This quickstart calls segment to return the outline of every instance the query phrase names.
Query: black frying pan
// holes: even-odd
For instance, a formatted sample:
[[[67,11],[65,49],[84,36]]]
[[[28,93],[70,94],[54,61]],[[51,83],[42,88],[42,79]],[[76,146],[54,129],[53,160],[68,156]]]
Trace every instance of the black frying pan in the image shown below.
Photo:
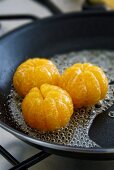
[[[107,117],[105,117],[105,122],[109,126],[103,127],[103,122],[102,118],[105,114],[99,117],[99,118],[96,122],[94,127],[92,127],[91,136],[93,140],[103,139],[101,143],[102,148],[88,148],[90,149],[65,146],[57,144],[46,142],[41,141],[33,138],[24,133],[16,124],[12,117],[11,117],[7,102],[7,97],[9,93],[11,88],[12,78],[14,71],[19,64],[28,58],[39,56],[44,56],[48,58],[55,54],[86,49],[99,49],[114,50],[114,12],[85,12],[83,13],[78,13],[63,15],[36,21],[13,31],[1,38],[0,43],[0,112],[3,114],[0,114],[0,126],[22,140],[49,153],[78,158],[89,159],[114,159],[114,119],[110,119]],[[100,138],[95,132],[100,132],[100,128],[106,132],[106,136],[103,136],[104,133],[100,133]],[[108,136],[111,140],[107,140]],[[98,129],[96,130],[98,123]]]

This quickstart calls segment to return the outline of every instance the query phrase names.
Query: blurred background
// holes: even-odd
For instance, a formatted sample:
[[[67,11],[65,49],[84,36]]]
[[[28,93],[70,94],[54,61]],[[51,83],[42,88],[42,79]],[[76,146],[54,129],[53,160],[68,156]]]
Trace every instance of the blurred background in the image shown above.
[[[105,6],[107,10],[113,9],[114,7],[114,0],[0,0],[0,16],[7,15],[25,14],[34,15],[41,18],[51,16],[52,14],[43,4],[46,2],[51,2],[59,9],[64,13],[80,11],[82,11],[83,6],[87,6],[85,7],[88,8],[88,6],[92,8],[96,8],[97,6],[98,10],[100,5],[100,9],[102,5],[103,9]],[[24,22],[19,20],[14,22],[10,22],[5,20],[5,22],[0,22],[2,26],[0,30],[0,35],[2,35],[8,31],[9,31],[24,23],[26,23],[24,20]]]

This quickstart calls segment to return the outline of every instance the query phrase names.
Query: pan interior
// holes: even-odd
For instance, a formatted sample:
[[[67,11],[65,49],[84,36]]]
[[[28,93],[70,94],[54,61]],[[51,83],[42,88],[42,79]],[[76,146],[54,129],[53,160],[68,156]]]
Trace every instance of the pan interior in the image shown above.
[[[104,72],[107,74],[110,84],[108,93],[105,99],[99,103],[94,107],[83,108],[75,110],[73,115],[69,123],[66,127],[54,132],[49,132],[45,133],[31,128],[26,124],[23,118],[21,110],[21,102],[22,100],[14,90],[12,86],[12,88],[8,97],[8,109],[10,110],[12,118],[18,128],[19,129],[30,136],[43,141],[47,141],[53,143],[62,144],[64,145],[88,148],[95,147],[102,147],[107,146],[107,140],[106,140],[110,134],[107,134],[103,140],[104,143],[97,141],[99,140],[94,140],[94,138],[93,137],[91,141],[91,136],[89,136],[89,131],[93,121],[97,115],[101,113],[112,105],[114,102],[113,93],[114,95],[114,86],[112,82],[113,82],[114,76],[114,71],[113,67],[114,63],[114,52],[106,51],[94,50],[89,51],[71,52],[70,53],[59,55],[54,56],[50,58],[57,66],[60,72],[62,73],[65,68],[75,63],[80,62],[90,62],[94,64],[98,65],[103,68]],[[110,147],[113,146],[114,141],[113,140],[111,144],[110,142]],[[103,123],[101,120],[102,125],[103,127]],[[114,139],[114,136],[111,137]],[[114,124],[114,120],[113,118],[113,122]],[[110,121],[109,124],[110,126]],[[100,132],[100,127],[99,130]]]

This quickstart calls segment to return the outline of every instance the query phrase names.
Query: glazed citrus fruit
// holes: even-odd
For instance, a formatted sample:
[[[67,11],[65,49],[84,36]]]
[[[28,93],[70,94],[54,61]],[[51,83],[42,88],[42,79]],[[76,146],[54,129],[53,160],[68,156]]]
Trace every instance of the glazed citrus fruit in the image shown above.
[[[79,108],[85,106],[91,106],[95,104],[100,100],[104,98],[105,98],[108,88],[108,81],[105,74],[101,68],[97,66],[93,65],[89,63],[81,64],[82,63],[77,63],[70,67],[65,70],[62,75],[59,84],[59,86],[66,90],[70,95],[71,96],[75,107]]]
[[[33,128],[40,129],[38,130],[45,131],[52,131],[60,128],[65,126],[69,121],[71,116],[73,113],[73,105],[72,100],[68,93],[64,90],[63,90],[59,87],[52,85],[47,84],[43,84],[40,88],[41,89],[35,88],[37,87],[31,89],[27,95],[25,97],[22,103],[22,112],[25,120],[28,124],[30,126]]]
[[[55,85],[57,85],[57,84],[59,77],[59,73],[56,67],[50,60],[44,59],[35,58],[33,59],[29,59],[20,65],[17,69],[14,75],[13,80],[13,84],[15,88],[19,95],[23,97],[28,93],[30,89],[34,87],[38,87],[39,88],[42,84],[47,83]]]

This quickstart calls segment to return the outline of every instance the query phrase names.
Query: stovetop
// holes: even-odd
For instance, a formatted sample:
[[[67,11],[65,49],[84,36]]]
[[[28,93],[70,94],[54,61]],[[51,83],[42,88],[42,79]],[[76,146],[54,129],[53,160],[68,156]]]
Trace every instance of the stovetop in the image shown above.
[[[114,168],[114,161],[95,161],[79,160],[53,155],[52,155],[28,169],[33,170],[82,170],[102,170],[100,169],[109,170],[113,170]],[[13,14],[31,14],[41,18],[53,15],[51,13],[51,12],[41,5],[36,3],[31,0],[1,0],[0,3],[0,15]],[[21,162],[30,157],[34,155],[41,151],[21,141],[12,135],[1,128],[0,129],[0,145],[1,145],[9,152],[20,162]],[[83,2],[83,0],[53,0],[53,1],[64,13],[72,11],[77,11],[81,10],[81,6]],[[10,21],[10,22],[6,20],[5,22],[0,22],[1,25],[0,30],[0,36],[17,27],[31,21]],[[12,166],[7,160],[0,155],[0,170],[6,170],[11,168]]]

